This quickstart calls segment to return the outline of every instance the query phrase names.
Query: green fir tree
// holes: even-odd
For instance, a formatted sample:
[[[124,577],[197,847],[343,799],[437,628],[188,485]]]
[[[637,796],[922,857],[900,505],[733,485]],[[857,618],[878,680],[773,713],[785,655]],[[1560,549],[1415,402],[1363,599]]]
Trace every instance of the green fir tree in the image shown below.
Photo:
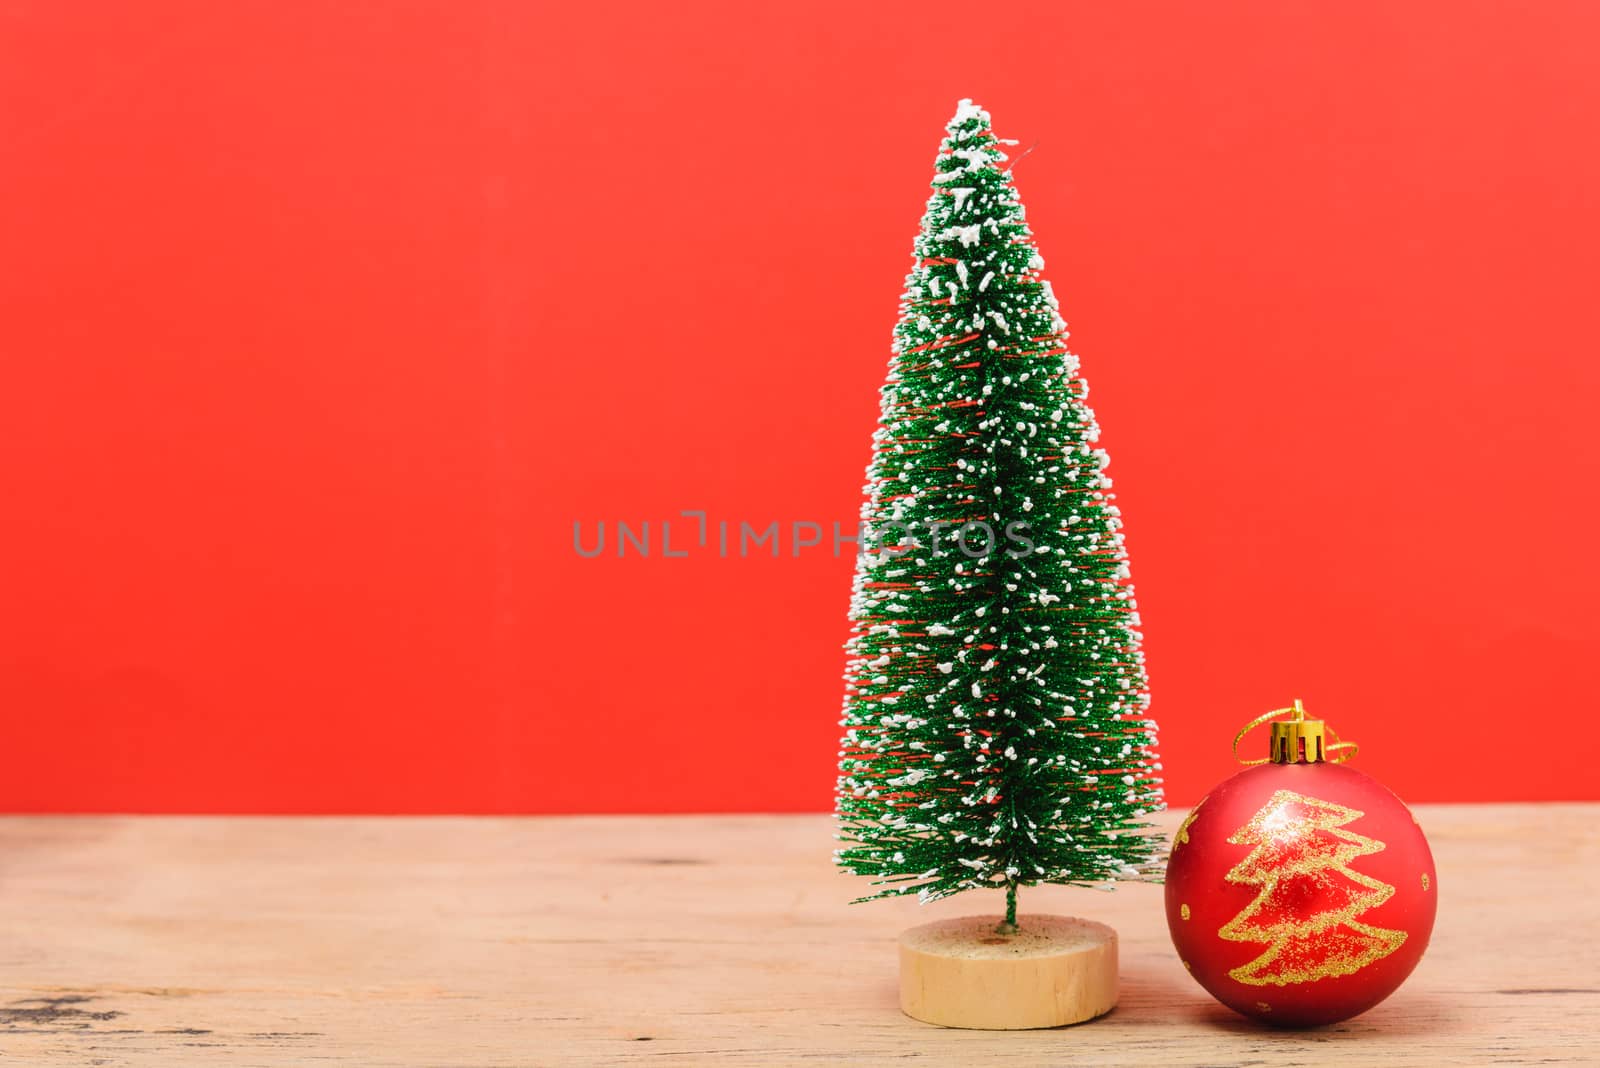
[[[862,514],[866,543],[856,569],[838,790],[839,864],[883,887],[864,899],[916,892],[924,901],[979,887],[1006,890],[1005,929],[1015,928],[1017,887],[1040,882],[1108,886],[1115,880],[1160,878],[1159,843],[1145,817],[1163,807],[1137,612],[1099,431],[1079,369],[1002,150],[985,111],[965,99],[946,129],[901,306]]]

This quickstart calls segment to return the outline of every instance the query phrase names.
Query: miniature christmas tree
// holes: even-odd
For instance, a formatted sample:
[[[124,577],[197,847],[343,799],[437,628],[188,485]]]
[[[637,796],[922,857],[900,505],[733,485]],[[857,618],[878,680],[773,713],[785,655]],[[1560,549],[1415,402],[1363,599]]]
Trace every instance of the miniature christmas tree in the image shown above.
[[[1363,815],[1357,810],[1280,789],[1248,824],[1227,839],[1231,844],[1255,846],[1225,877],[1230,882],[1262,887],[1256,899],[1218,932],[1223,939],[1270,944],[1260,956],[1228,973],[1233,980],[1254,985],[1288,985],[1351,974],[1395,951],[1406,939],[1406,933],[1359,923],[1355,917],[1386,902],[1395,893],[1394,887],[1348,868],[1350,860],[1384,850],[1383,843],[1342,828]],[[1318,902],[1322,909],[1311,916],[1302,915],[1306,901]]]
[[[838,791],[839,865],[884,887],[864,899],[914,892],[926,901],[977,887],[1006,890],[1004,930],[1015,930],[1017,887],[1037,883],[1093,885],[1159,876],[1158,843],[1144,817],[1163,806],[1136,607],[1099,431],[1068,337],[1002,150],[985,111],[964,99],[947,128],[901,305],[862,514],[866,542],[856,570]]]

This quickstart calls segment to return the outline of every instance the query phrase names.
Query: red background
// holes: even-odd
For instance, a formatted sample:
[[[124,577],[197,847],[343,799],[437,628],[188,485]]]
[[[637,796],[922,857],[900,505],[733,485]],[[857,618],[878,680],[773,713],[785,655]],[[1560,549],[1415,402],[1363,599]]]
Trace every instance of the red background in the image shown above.
[[[0,501],[4,501],[0,691],[5,727],[0,809],[19,810],[377,811],[806,810],[830,805],[850,561],[825,547],[779,558],[579,558],[572,521],[660,521],[691,507],[732,522],[853,522],[900,283],[942,127],[960,96],[973,96],[1033,152],[1015,171],[1101,413],[1126,516],[1172,801],[1189,802],[1230,769],[1226,746],[1237,724],[1297,695],[1365,748],[1358,765],[1415,801],[1600,797],[1570,726],[1581,722],[1600,639],[1594,523],[1600,68],[1592,61],[1600,14],[1592,4],[1019,4],[991,12],[952,3],[273,3],[9,4],[0,15]]]

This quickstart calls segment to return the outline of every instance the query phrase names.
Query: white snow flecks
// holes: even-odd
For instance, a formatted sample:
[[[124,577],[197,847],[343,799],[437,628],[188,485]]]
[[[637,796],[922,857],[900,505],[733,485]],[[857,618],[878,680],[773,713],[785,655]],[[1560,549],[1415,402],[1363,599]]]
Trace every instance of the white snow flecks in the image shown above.
[[[948,228],[941,236],[947,240],[958,240],[963,247],[968,247],[978,244],[981,240],[981,224]]]
[[[954,157],[963,160],[966,171],[979,171],[989,166],[994,155],[1000,155],[1003,159],[1003,154],[992,150],[981,149],[955,149],[950,153]]]

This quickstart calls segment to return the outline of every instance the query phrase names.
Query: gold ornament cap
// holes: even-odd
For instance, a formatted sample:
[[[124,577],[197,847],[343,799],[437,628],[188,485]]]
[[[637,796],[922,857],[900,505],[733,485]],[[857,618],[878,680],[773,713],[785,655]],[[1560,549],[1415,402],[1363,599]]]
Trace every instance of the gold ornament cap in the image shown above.
[[[1326,732],[1323,720],[1306,720],[1302,702],[1297,698],[1289,709],[1292,719],[1269,723],[1269,761],[1276,764],[1319,763],[1325,760]]]
[[[1254,719],[1238,732],[1233,743],[1233,751],[1239,762],[1248,766],[1267,763],[1290,764],[1342,763],[1354,756],[1358,749],[1355,743],[1343,741],[1321,719],[1306,719],[1302,700],[1296,699],[1289,708],[1276,709]],[[1248,761],[1238,757],[1239,745],[1250,731],[1262,725],[1269,726],[1269,757]],[[1290,716],[1286,721],[1276,718],[1284,715]]]

